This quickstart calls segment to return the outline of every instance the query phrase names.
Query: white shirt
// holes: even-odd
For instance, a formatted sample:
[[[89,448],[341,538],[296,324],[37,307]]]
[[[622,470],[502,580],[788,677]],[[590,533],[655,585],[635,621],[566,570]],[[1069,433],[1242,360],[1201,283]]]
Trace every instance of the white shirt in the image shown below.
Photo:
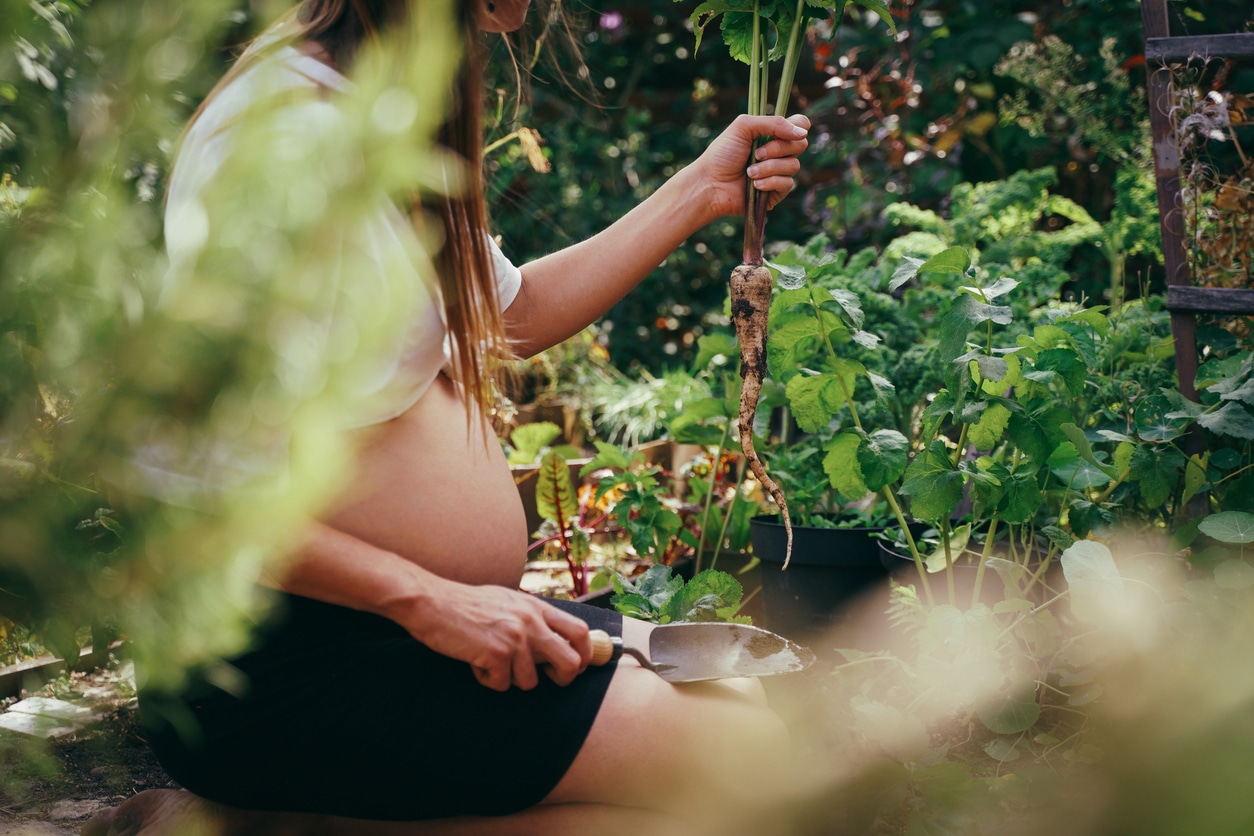
[[[343,430],[375,425],[399,416],[419,400],[449,359],[450,347],[438,283],[410,218],[384,193],[375,205],[337,229],[328,251],[339,254],[310,275],[320,283],[312,310],[298,309],[295,339],[275,339],[276,373],[299,391],[325,394],[326,380],[333,380],[337,421]],[[165,235],[170,264],[158,297],[158,307],[183,305],[197,279],[198,263],[220,223],[201,199],[232,155],[233,130],[250,106],[262,102],[280,104],[283,136],[334,132],[345,116],[336,108],[336,95],[351,92],[351,83],[337,71],[289,46],[265,54],[218,92],[185,135],[170,180],[165,217]],[[276,421],[272,432],[251,426],[235,440],[212,428],[194,440],[157,419],[151,429],[139,428],[140,440],[123,482],[130,488],[182,506],[203,507],[244,483],[271,476],[285,467],[289,437],[282,421]],[[508,307],[520,291],[521,273],[489,238],[501,307]],[[400,316],[399,327],[360,330],[361,312],[381,309]]]

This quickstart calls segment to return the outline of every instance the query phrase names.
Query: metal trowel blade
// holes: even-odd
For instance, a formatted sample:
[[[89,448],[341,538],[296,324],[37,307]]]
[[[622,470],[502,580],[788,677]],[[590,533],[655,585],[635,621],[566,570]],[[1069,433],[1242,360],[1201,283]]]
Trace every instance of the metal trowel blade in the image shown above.
[[[769,676],[801,671],[816,660],[813,652],[781,636],[750,625],[720,623],[682,623],[656,627],[650,634],[650,657],[656,672],[669,682],[687,682],[746,676],[753,677]]]

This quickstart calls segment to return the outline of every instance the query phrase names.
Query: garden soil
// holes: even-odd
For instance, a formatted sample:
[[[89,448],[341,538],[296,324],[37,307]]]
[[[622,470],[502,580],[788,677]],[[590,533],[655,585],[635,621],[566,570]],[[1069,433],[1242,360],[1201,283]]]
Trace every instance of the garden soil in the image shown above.
[[[83,823],[102,808],[114,806],[143,789],[177,787],[151,755],[136,717],[133,688],[127,678],[114,667],[89,673],[73,673],[36,693],[85,705],[102,714],[99,720],[81,730],[46,742],[10,733],[0,739],[0,836],[60,836],[78,833]]]

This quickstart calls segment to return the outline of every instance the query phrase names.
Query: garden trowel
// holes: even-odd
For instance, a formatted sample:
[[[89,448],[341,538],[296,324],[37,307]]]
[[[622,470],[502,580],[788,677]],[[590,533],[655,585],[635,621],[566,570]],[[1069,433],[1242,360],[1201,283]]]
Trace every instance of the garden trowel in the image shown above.
[[[624,646],[622,639],[599,630],[590,631],[594,643],[592,665],[605,665],[626,653],[669,682],[687,682],[735,677],[760,677],[802,671],[816,659],[811,651],[767,630],[742,624],[700,622],[663,625],[651,630],[648,656],[638,649]]]

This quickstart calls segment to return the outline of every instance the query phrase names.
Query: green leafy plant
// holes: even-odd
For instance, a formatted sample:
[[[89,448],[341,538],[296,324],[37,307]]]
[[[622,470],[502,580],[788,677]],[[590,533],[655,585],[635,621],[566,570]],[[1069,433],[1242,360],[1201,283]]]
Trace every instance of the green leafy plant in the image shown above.
[[[673,574],[669,566],[655,565],[639,578],[631,580],[618,576],[614,578],[614,594],[611,600],[616,610],[624,615],[660,624],[684,622],[717,622],[750,623],[750,617],[737,615],[743,595],[743,589],[738,581],[727,573],[716,570],[707,570],[697,573],[686,583],[682,577]]]
[[[595,473],[602,473],[595,486],[580,487],[571,476],[571,466],[560,450],[550,450],[542,456],[537,473],[536,496],[537,510],[543,521],[529,549],[555,553],[567,562],[571,573],[574,594],[583,595],[591,591],[587,565],[595,535],[624,536],[639,556],[663,563],[684,523],[684,517],[675,510],[666,485],[660,478],[660,468],[647,464],[643,453],[627,451],[605,442],[596,442],[597,455],[583,465],[578,474],[581,479]]]
[[[562,437],[563,429],[552,422],[535,422],[518,426],[510,433],[509,442],[505,447],[508,465],[529,465],[537,463],[548,452],[557,452],[566,458],[578,458],[583,451],[570,445],[553,443]]]

